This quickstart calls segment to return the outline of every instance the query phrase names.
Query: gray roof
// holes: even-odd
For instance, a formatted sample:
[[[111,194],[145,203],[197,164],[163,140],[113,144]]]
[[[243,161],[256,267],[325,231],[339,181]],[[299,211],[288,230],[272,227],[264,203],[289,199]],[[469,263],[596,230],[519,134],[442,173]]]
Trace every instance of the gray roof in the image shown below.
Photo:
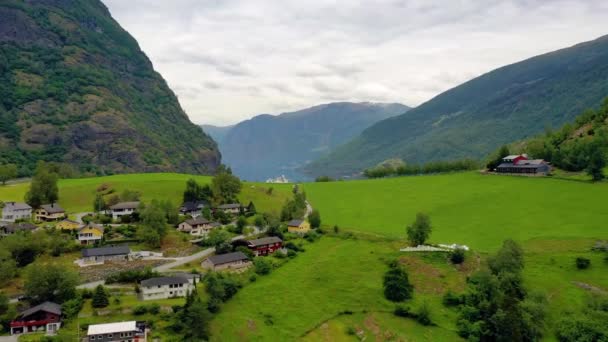
[[[8,232],[25,231],[32,231],[38,228],[37,226],[31,223],[23,222],[21,223],[12,223],[5,226],[5,230]]]
[[[55,203],[51,204],[47,204],[41,205],[42,210],[43,209],[50,214],[61,213],[65,212],[65,211],[59,204]]]
[[[18,317],[23,318],[35,313],[39,311],[43,311],[48,312],[55,314],[60,315],[62,314],[61,307],[60,305],[52,302],[47,301],[39,305],[30,308],[20,313]]]
[[[537,159],[533,160],[522,160],[517,163],[518,167],[520,165],[541,165],[548,164],[542,159]]]
[[[232,209],[241,208],[241,204],[239,203],[232,203],[230,204],[223,204],[218,206],[217,208],[220,209]]]
[[[124,202],[118,203],[110,207],[111,210],[122,209],[137,209],[139,206],[140,202],[136,201],[132,201],[134,202]]]
[[[15,202],[5,202],[4,204],[6,209],[9,210],[30,210],[33,208],[32,207],[25,203]]]
[[[207,259],[214,265],[219,265],[233,262],[243,260],[248,260],[248,258],[244,253],[240,252],[235,252],[231,253],[211,256]]]
[[[181,207],[180,210],[181,211],[196,211],[205,207],[206,205],[206,203],[202,201],[197,201],[199,202],[184,202]]]
[[[82,257],[105,256],[120,255],[125,254],[129,254],[130,250],[129,246],[113,246],[109,247],[104,247],[96,248],[82,249]]]
[[[184,222],[188,224],[190,225],[193,226],[199,225],[212,223],[210,221],[202,217],[199,217],[195,219],[189,219]]]
[[[288,222],[288,226],[295,227],[300,226],[304,221],[305,220],[301,220],[295,219],[296,220],[292,220]]]
[[[174,284],[185,284],[189,282],[188,278],[179,276],[173,276],[171,277],[162,277],[152,278],[145,280],[141,281],[140,285],[144,287],[159,286]]]
[[[260,246],[277,243],[282,241],[283,240],[278,237],[274,236],[270,237],[267,237],[258,239],[250,240],[247,241],[249,245],[256,246]]]
[[[530,169],[534,169],[545,166],[547,164],[526,164],[520,163],[516,164],[510,163],[503,163],[499,165],[498,165],[497,169],[504,168],[509,168]]]

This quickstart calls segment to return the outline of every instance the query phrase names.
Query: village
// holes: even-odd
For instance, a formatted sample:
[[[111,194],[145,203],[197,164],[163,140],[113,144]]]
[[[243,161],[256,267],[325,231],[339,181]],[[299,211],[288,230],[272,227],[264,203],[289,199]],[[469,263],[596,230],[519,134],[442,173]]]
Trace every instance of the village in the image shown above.
[[[128,300],[143,303],[132,310],[133,314],[150,306],[144,304],[149,303],[158,310],[164,304],[195,297],[209,277],[213,281],[216,273],[255,276],[269,273],[270,269],[295,256],[303,240],[315,241],[314,235],[320,224],[320,216],[308,203],[296,184],[293,189],[293,199],[286,203],[280,218],[257,212],[254,202],[244,204],[234,201],[241,185],[237,177],[230,175],[229,171],[216,178],[225,177],[227,183],[239,185],[221,196],[230,200],[219,201],[201,193],[208,193],[208,186],[202,186],[191,180],[186,185],[183,204],[168,211],[161,210],[157,200],[145,203],[128,191],[116,197],[101,195],[108,185],[101,185],[91,212],[70,213],[56,201],[35,205],[11,201],[3,202],[0,224],[0,240],[21,237],[32,237],[38,234],[54,234],[71,247],[65,249],[76,251],[80,256],[71,262],[84,274],[97,274],[76,286],[79,298],[91,297],[96,311],[108,306],[111,296],[116,301]],[[52,336],[59,332],[68,320],[78,319],[78,312],[66,314],[66,301],[56,302],[40,297],[34,298],[22,294],[12,297],[11,303],[16,303],[20,311],[9,323],[10,335],[19,336],[31,334]],[[144,320],[107,322],[107,316],[103,324],[89,324],[80,341],[146,341],[153,328],[151,323]],[[186,252],[166,255],[158,242],[167,236],[177,237]],[[274,263],[263,259],[276,256]],[[103,203],[108,197],[113,204]],[[129,199],[117,202],[117,197]],[[77,306],[82,310],[82,298]]]

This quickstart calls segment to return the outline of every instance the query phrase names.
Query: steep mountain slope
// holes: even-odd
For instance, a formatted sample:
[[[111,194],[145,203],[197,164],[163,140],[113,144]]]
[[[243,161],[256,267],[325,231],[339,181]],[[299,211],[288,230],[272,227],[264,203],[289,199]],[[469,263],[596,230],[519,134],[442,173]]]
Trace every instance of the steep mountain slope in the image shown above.
[[[443,93],[404,115],[387,119],[372,126],[351,142],[334,150],[331,154],[307,166],[305,170],[310,174],[341,175],[355,173],[386,159],[398,157],[409,163],[417,163],[435,160],[485,156],[499,145],[524,138],[538,133],[549,127],[558,127],[571,120],[585,108],[598,106],[608,91],[608,35],[598,39],[536,57],[492,71]]]
[[[30,173],[36,160],[58,161],[68,163],[82,171],[101,173],[152,171],[211,172],[219,165],[220,156],[214,141],[189,121],[173,93],[131,36],[114,21],[106,7],[98,0],[5,0],[0,3],[0,161],[20,164],[22,174]]]
[[[227,126],[226,126],[204,125],[201,125],[201,128],[215,141],[220,145],[225,137],[234,126],[235,125]]]
[[[263,180],[283,174],[292,179],[301,179],[302,175],[297,173],[295,169],[335,147],[349,140],[377,121],[406,112],[410,107],[399,104],[357,103],[342,102],[326,104],[294,112],[274,116],[265,114],[237,124],[227,133],[220,145],[224,162],[231,167],[236,174],[248,180]]]

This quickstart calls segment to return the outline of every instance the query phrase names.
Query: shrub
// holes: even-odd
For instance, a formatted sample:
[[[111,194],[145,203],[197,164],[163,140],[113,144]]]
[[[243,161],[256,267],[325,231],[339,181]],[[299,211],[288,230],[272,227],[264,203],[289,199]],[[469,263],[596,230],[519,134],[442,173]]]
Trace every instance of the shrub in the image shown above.
[[[417,311],[415,315],[416,316],[416,320],[421,324],[425,326],[431,325],[432,323],[431,319],[430,318],[430,309],[427,303],[425,302],[424,302]]]
[[[356,331],[355,328],[351,327],[348,327],[346,331],[348,335],[356,335]]]
[[[255,268],[255,272],[260,275],[265,275],[270,273],[272,269],[272,263],[270,260],[263,257],[258,257],[254,259],[253,263]]]
[[[253,274],[249,277],[249,281],[251,282],[255,282],[257,280],[257,276],[254,274]]]
[[[155,315],[159,313],[160,311],[160,305],[156,303],[154,303],[149,306],[147,310],[148,312]]]
[[[450,261],[454,264],[461,264],[464,262],[465,258],[465,253],[464,249],[458,248],[457,248],[450,253]]]
[[[577,257],[576,260],[576,267],[579,269],[585,269],[589,268],[591,263],[590,259],[581,257]]]
[[[411,317],[411,315],[409,307],[399,306],[397,306],[393,312],[395,316],[402,317]]]
[[[142,315],[146,314],[148,310],[146,306],[140,306],[142,305],[134,307],[132,313],[135,315]]]
[[[383,282],[384,290],[384,294],[387,299],[396,302],[400,302],[405,300],[411,298],[413,290],[413,286],[409,283],[409,279],[407,274],[405,270],[400,267],[396,262],[390,264],[390,269],[385,273]]]
[[[297,252],[293,250],[289,250],[287,251],[287,255],[289,258],[293,258],[297,256]]]
[[[443,297],[442,302],[444,306],[451,307],[460,305],[463,301],[461,296],[455,294],[450,290],[448,290]]]

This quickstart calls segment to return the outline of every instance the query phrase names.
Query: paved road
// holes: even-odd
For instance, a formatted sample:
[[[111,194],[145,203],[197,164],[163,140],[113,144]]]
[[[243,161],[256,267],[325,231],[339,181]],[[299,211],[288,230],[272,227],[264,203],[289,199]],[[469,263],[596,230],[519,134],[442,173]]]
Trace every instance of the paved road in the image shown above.
[[[17,342],[18,340],[18,336],[16,335],[12,335],[14,336],[0,336],[0,342]]]
[[[82,219],[83,217],[88,215],[92,213],[86,212],[82,212],[84,213],[76,213],[74,214],[75,218],[75,221],[82,224],[83,223],[84,223]]]

